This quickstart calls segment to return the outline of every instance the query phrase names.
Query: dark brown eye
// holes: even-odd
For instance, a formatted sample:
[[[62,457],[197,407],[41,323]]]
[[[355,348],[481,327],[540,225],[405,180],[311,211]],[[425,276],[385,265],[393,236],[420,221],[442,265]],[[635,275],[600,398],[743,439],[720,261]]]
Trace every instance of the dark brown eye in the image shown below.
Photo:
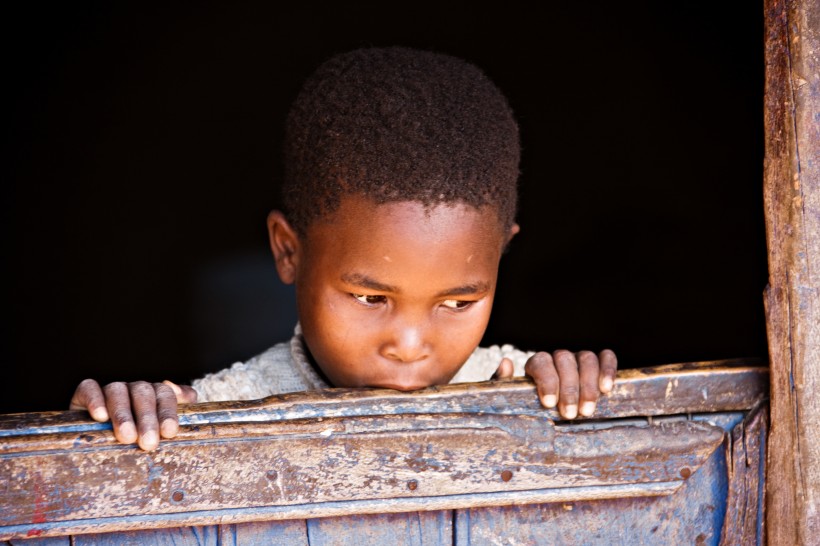
[[[374,305],[382,303],[386,300],[385,296],[375,295],[351,294],[356,300],[364,304],[370,305]]]
[[[444,300],[442,303],[443,306],[454,310],[458,310],[465,309],[475,302],[470,301],[460,300],[456,300],[450,299],[452,300]]]

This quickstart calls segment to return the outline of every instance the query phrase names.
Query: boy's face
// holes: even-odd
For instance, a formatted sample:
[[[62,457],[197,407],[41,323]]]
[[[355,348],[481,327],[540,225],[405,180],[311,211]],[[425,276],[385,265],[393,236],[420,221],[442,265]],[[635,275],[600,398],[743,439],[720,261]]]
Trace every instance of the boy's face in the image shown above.
[[[297,237],[281,214],[274,211],[269,218],[269,230],[280,276],[285,283],[295,282],[300,322],[308,349],[328,380],[336,387],[382,387],[407,390],[448,383],[481,340],[490,316],[502,248],[518,227],[504,234],[493,208],[476,209],[467,205],[440,205],[428,210],[418,202],[398,202],[379,205],[363,197],[351,196],[343,198],[337,212],[311,224],[302,238]]]

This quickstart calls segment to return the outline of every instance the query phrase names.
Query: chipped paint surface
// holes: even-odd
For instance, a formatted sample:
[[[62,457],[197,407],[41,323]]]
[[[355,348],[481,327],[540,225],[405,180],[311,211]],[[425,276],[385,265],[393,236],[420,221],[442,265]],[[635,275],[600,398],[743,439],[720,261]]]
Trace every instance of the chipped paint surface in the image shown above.
[[[161,526],[344,515],[359,511],[398,512],[565,501],[577,513],[584,499],[619,499],[678,494],[723,443],[725,423],[719,419],[664,417],[657,408],[664,407],[674,414],[698,413],[705,407],[700,392],[707,381],[711,410],[742,405],[744,396],[761,390],[761,373],[750,367],[704,368],[688,365],[683,369],[652,370],[617,380],[616,393],[602,404],[603,413],[622,417],[606,420],[551,421],[551,412],[538,409],[533,386],[523,381],[497,384],[449,386],[416,393],[341,390],[277,397],[260,402],[195,405],[187,417],[213,422],[183,426],[180,435],[150,454],[115,442],[109,430],[85,429],[66,412],[32,416],[33,422],[45,422],[52,432],[44,435],[21,427],[21,416],[0,426],[7,433],[0,445],[0,488],[3,492],[0,537],[59,534],[67,530],[126,529],[147,525]],[[323,416],[287,418],[307,410],[324,412]]]

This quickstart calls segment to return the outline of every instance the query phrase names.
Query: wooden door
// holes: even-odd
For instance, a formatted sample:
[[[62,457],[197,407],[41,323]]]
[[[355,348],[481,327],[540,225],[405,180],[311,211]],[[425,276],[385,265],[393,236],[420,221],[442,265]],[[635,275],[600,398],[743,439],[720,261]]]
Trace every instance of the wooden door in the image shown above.
[[[540,408],[533,385],[528,380],[438,387],[415,393],[342,389],[277,396],[262,401],[198,404],[184,409],[181,434],[150,453],[116,443],[108,425],[91,422],[75,411],[0,417],[0,490],[4,491],[0,516],[0,539],[71,537],[72,544],[170,543],[291,544],[744,544],[762,537],[761,501],[766,422],[767,368],[746,361],[724,361],[621,371],[612,395],[601,401],[595,419],[562,420],[556,412]]]

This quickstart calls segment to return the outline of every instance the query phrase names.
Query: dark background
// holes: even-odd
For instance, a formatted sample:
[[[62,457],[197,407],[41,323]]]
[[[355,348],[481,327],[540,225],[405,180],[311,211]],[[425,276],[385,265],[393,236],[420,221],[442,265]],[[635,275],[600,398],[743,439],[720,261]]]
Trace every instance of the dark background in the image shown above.
[[[168,378],[182,383],[249,357],[291,334],[294,318],[291,292],[279,284],[267,246],[265,216],[277,204],[283,118],[304,77],[332,53],[369,45],[407,45],[449,52],[480,65],[508,96],[521,124],[523,148],[519,234],[503,261],[496,305],[485,343],[511,342],[525,349],[614,348],[623,367],[734,357],[766,356],[762,293],[767,277],[762,205],[762,6],[743,1],[557,3],[538,9],[507,1],[490,10],[470,2],[390,5],[384,2],[305,4],[177,2],[157,7],[134,3],[26,3],[25,7],[3,8],[5,108],[3,252],[5,318],[0,412],[64,409],[77,382],[90,375],[103,381]]]

